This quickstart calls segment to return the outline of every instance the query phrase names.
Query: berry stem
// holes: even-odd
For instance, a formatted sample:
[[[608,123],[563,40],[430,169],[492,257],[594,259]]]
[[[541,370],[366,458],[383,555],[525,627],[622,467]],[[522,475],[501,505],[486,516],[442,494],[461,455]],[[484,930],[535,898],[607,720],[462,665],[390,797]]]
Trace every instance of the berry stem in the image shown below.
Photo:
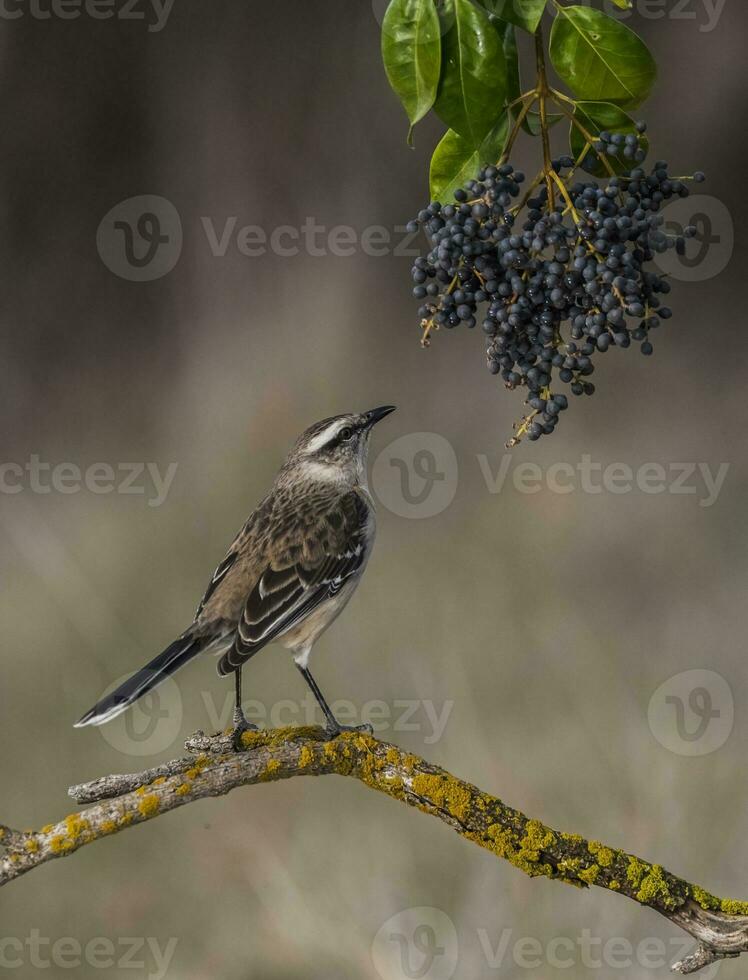
[[[501,165],[507,161],[522,126],[530,110],[537,100],[538,94],[536,88],[521,98],[528,99],[518,114],[501,156],[497,165]]]
[[[573,126],[579,131],[595,154],[602,163],[610,176],[615,176],[615,172],[605,154],[598,151],[595,146],[596,138],[577,119],[575,113],[569,111],[563,103],[568,103],[575,107],[574,101],[554,89],[551,89],[551,97],[561,111],[570,121]]]
[[[522,94],[515,99],[506,106],[507,109],[510,109],[529,98],[537,96],[537,89],[532,89]]]
[[[551,168],[550,175],[557,185],[570,213],[577,224],[580,222],[580,218],[569,195],[566,187],[563,181],[554,169]]]
[[[551,209],[554,207],[554,183],[552,175],[553,168],[551,157],[549,131],[547,115],[547,100],[551,91],[548,85],[546,71],[543,30],[542,24],[539,24],[534,36],[537,72],[537,86],[541,134],[543,150],[545,180]]]

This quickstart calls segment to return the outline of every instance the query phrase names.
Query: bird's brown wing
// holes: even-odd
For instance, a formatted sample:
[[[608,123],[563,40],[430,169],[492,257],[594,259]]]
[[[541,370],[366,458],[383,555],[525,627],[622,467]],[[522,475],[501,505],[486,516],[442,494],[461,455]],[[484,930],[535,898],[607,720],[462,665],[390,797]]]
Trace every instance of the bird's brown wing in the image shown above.
[[[299,623],[324,601],[335,596],[349,579],[359,573],[366,561],[368,544],[366,534],[368,506],[360,494],[352,492],[337,500],[334,505],[285,528],[275,540],[276,549],[267,556],[267,565],[247,598],[232,648],[224,655],[219,664],[219,673],[226,674],[238,668],[260,649]]]
[[[195,615],[195,621],[200,618],[206,606],[229,571],[235,564],[239,555],[239,550],[232,544],[232,548],[216,568],[207,589],[200,602]]]

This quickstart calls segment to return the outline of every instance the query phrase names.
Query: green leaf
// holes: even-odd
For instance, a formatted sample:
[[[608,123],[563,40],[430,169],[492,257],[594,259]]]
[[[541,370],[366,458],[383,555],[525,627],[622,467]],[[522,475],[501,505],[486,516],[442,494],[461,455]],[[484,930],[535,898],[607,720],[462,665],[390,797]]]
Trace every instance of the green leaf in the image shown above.
[[[466,181],[475,178],[482,166],[496,162],[502,154],[508,132],[508,115],[504,112],[476,151],[469,142],[453,130],[448,130],[436,148],[432,157],[430,169],[430,192],[432,199],[447,203],[451,201],[454,190],[464,185]]]
[[[589,134],[596,137],[602,131],[625,134],[636,133],[635,121],[618,106],[605,102],[580,101],[576,105],[574,116]],[[575,161],[579,158],[587,141],[585,137],[572,122],[570,129],[570,149]],[[602,177],[609,175],[609,171],[591,149],[585,159],[591,162],[583,164],[583,169],[595,176]],[[620,155],[614,157],[606,156],[607,161],[617,174],[638,164]],[[640,146],[647,152],[649,144],[646,137],[639,136]]]
[[[494,21],[494,26],[500,31],[507,70],[507,102],[514,102],[521,93],[519,60],[515,28],[513,24]]]
[[[493,15],[503,21],[508,22],[532,34],[536,31],[546,6],[547,0],[475,0],[488,13]]]
[[[391,86],[404,106],[412,127],[428,113],[435,101],[441,68],[441,43],[439,18],[433,0],[392,0],[385,14],[382,26],[382,54],[385,70]]]
[[[550,57],[557,74],[579,99],[602,100],[618,104],[626,108],[635,108],[645,100],[651,90],[656,74],[656,65],[644,42],[629,28],[603,13],[592,8],[574,6],[559,8],[552,30],[550,41]]]
[[[632,0],[612,0],[618,8],[624,10],[628,10],[632,9],[633,5]]]
[[[435,106],[436,112],[445,123],[467,140],[473,149],[477,149],[503,110],[506,99],[507,83],[507,71],[502,42],[497,31],[485,13],[467,0],[449,0],[453,21],[443,40],[442,72]]]

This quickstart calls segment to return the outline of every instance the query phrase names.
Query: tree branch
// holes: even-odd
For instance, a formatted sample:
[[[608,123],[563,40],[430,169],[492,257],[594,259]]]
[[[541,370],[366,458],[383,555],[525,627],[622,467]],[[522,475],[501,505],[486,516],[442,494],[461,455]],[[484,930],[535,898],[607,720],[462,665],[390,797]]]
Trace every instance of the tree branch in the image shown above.
[[[70,788],[69,793],[77,802],[95,804],[39,831],[17,831],[0,824],[0,886],[51,860],[71,854],[81,847],[199,799],[224,795],[236,787],[306,775],[336,774],[356,778],[369,787],[441,819],[462,836],[506,860],[529,876],[547,876],[582,888],[591,885],[611,890],[653,909],[693,937],[699,944],[694,953],[672,968],[680,973],[691,973],[719,959],[748,952],[748,903],[719,898],[655,865],[615,848],[571,834],[555,831],[488,794],[415,756],[365,734],[346,733],[329,742],[319,728],[294,728],[245,733],[243,752],[233,752],[229,736],[206,736],[199,731],[185,743],[192,755],[137,774],[108,776]]]

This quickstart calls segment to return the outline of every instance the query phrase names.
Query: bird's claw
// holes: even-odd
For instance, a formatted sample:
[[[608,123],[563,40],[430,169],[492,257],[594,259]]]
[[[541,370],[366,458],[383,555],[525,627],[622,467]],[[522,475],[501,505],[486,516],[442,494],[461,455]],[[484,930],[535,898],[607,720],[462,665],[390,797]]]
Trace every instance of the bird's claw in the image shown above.
[[[336,723],[335,726],[329,725],[325,730],[325,734],[328,740],[332,740],[345,732],[355,732],[373,735],[373,727],[369,724],[365,724],[354,726],[341,725]]]
[[[234,750],[238,752],[244,750],[243,737],[245,732],[258,730],[258,726],[250,723],[243,719],[235,722],[231,735],[231,740]]]

